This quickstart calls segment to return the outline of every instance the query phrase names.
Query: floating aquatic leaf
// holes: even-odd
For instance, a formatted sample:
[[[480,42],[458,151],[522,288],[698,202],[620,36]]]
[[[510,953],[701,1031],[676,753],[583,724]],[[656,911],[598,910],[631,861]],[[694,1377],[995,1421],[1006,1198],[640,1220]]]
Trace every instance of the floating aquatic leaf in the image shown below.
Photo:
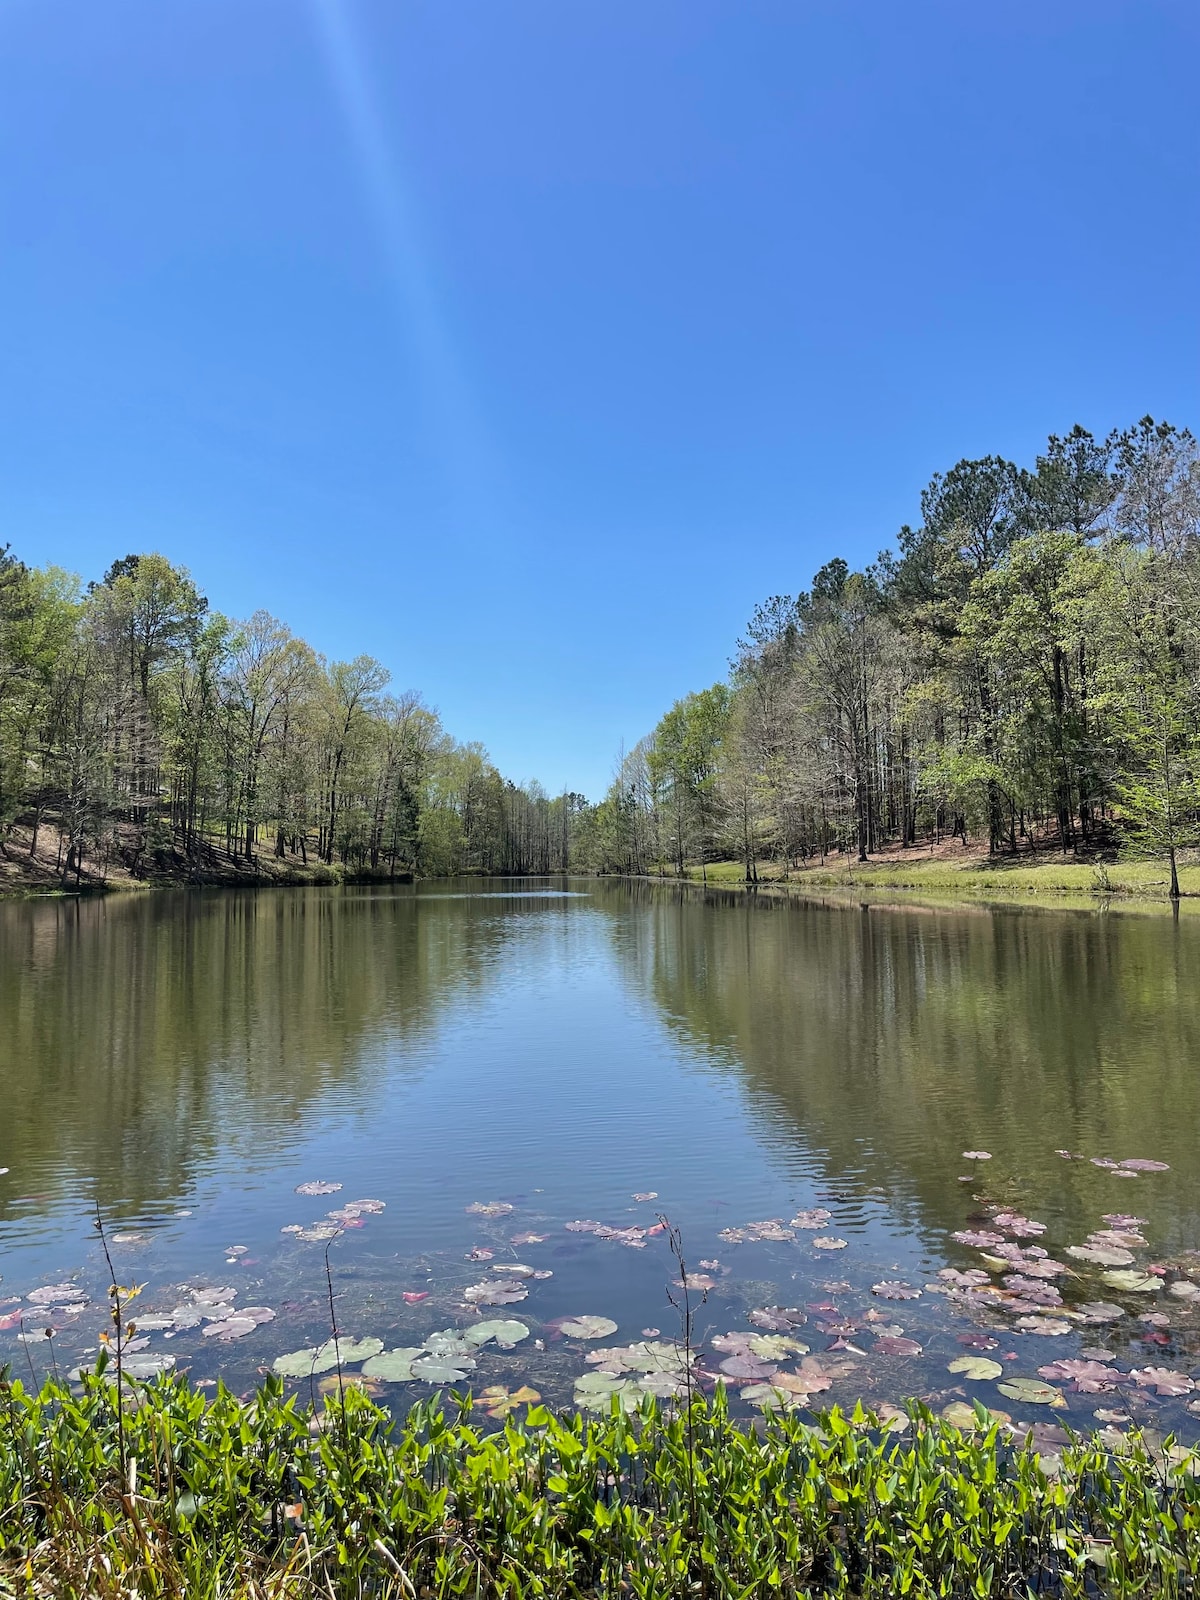
[[[151,1379],[173,1368],[177,1362],[175,1356],[166,1354],[137,1354],[122,1362],[123,1376],[144,1381]]]
[[[1068,1246],[1066,1252],[1074,1258],[1094,1264],[1112,1267],[1127,1266],[1133,1263],[1134,1257],[1128,1249],[1105,1246]]]
[[[943,1407],[940,1414],[945,1421],[963,1432],[979,1432],[996,1425],[1008,1425],[1012,1420],[1009,1414],[1001,1410],[982,1408],[982,1417],[973,1406],[962,1400],[952,1402]]]
[[[631,1196],[635,1201],[642,1203],[651,1201],[658,1198],[658,1191],[646,1191],[644,1192],[636,1192]]]
[[[812,1239],[814,1248],[826,1251],[835,1251],[847,1248],[848,1241],[839,1237],[823,1236]]]
[[[775,1364],[764,1362],[747,1353],[743,1355],[731,1355],[720,1362],[720,1372],[737,1379],[764,1380],[771,1377],[777,1369]]]
[[[819,1207],[798,1212],[791,1220],[791,1227],[807,1230],[818,1231],[832,1218],[832,1212],[824,1208]]]
[[[146,1312],[136,1314],[136,1326],[145,1331],[162,1331],[173,1327],[175,1323],[174,1314]],[[0,1326],[4,1326],[1,1321]]]
[[[812,1371],[807,1373],[784,1369],[777,1372],[771,1379],[772,1386],[804,1398],[824,1391],[832,1387],[833,1378],[824,1372]]]
[[[317,1385],[318,1393],[325,1396],[342,1394],[346,1390],[353,1389],[373,1397],[381,1395],[384,1389],[383,1383],[360,1373],[342,1374],[333,1373],[321,1379]]]
[[[413,1360],[411,1364],[412,1376],[430,1384],[447,1384],[460,1382],[465,1379],[468,1372],[475,1369],[477,1363],[472,1359],[465,1357],[443,1359],[431,1354]]]
[[[1026,1333],[1048,1337],[1062,1336],[1071,1332],[1072,1324],[1065,1319],[1034,1315],[1027,1315],[1017,1319],[1015,1326]]]
[[[687,1392],[687,1381],[685,1376],[666,1372],[643,1372],[639,1375],[638,1384],[643,1391],[660,1399],[675,1398]]]
[[[1150,1293],[1162,1291],[1163,1281],[1157,1276],[1134,1269],[1124,1270],[1108,1271],[1102,1274],[1102,1281],[1109,1286],[1123,1291],[1137,1293]]]
[[[592,1371],[579,1375],[574,1381],[574,1386],[577,1393],[592,1394],[609,1394],[620,1388],[623,1380],[617,1375],[606,1371]]]
[[[340,1191],[343,1186],[340,1182],[331,1182],[323,1180],[313,1180],[297,1185],[294,1192],[301,1195],[310,1196],[326,1196]]]
[[[429,1291],[406,1291],[401,1294],[403,1299],[406,1304],[416,1304],[421,1302],[429,1297]]]
[[[596,1315],[561,1318],[556,1325],[566,1337],[588,1340],[600,1339],[609,1336],[617,1330],[618,1324],[611,1319]]]
[[[716,1259],[709,1259],[701,1258],[698,1263],[699,1267],[706,1271],[718,1271],[721,1267],[720,1261]]]
[[[1083,1302],[1074,1308],[1076,1315],[1086,1323],[1097,1325],[1117,1321],[1126,1314],[1121,1306],[1108,1302]]]
[[[514,1208],[512,1204],[498,1201],[492,1202],[474,1202],[465,1208],[468,1214],[492,1217],[498,1217],[510,1214]]]
[[[904,1337],[884,1336],[877,1339],[872,1347],[872,1354],[899,1356],[914,1356],[922,1353],[922,1347],[916,1340]]]
[[[219,1337],[224,1341],[245,1337],[255,1331],[257,1325],[252,1319],[239,1315],[224,1320],[210,1322],[203,1330],[203,1337]]]
[[[760,1382],[745,1386],[740,1391],[740,1399],[763,1410],[784,1409],[797,1403],[797,1397],[785,1389],[778,1388],[767,1382]]]
[[[364,1362],[362,1371],[365,1376],[389,1383],[399,1383],[412,1381],[412,1362],[424,1354],[424,1347],[399,1347],[373,1356]]]
[[[538,1391],[526,1386],[510,1392],[503,1386],[496,1385],[485,1388],[474,1400],[474,1405],[485,1407],[489,1416],[498,1419],[502,1419],[521,1406],[537,1402],[541,1397]]]
[[[921,1291],[913,1286],[899,1280],[885,1280],[871,1285],[871,1292],[879,1297],[890,1300],[910,1300],[920,1297]]]
[[[321,1222],[309,1227],[299,1229],[296,1233],[296,1237],[307,1242],[327,1242],[335,1237],[341,1231],[338,1225],[330,1222]]]
[[[672,1280],[672,1286],[681,1289],[693,1289],[705,1292],[716,1287],[716,1281],[711,1275],[701,1272],[687,1273],[686,1280],[682,1278]]]
[[[530,1335],[530,1328],[517,1320],[488,1320],[476,1324],[464,1331],[464,1338],[469,1345],[480,1347],[494,1340],[501,1348],[511,1349]],[[616,1323],[607,1325],[606,1331],[615,1331]]]
[[[809,1353],[810,1346],[789,1336],[778,1334],[760,1334],[751,1337],[748,1341],[749,1353],[761,1360],[777,1362],[788,1359],[790,1355],[803,1355]]]
[[[431,1334],[425,1342],[424,1348],[427,1353],[434,1354],[439,1357],[452,1359],[473,1354],[477,1347],[471,1344],[464,1331],[454,1328],[449,1328]]]
[[[979,1269],[970,1269],[966,1271],[961,1271],[951,1268],[945,1268],[938,1272],[938,1278],[954,1287],[968,1289],[984,1286],[990,1282],[990,1276],[986,1271]]]
[[[722,1230],[717,1236],[728,1242],[738,1242],[768,1240],[775,1241],[788,1241],[795,1238],[794,1228],[787,1227],[779,1217],[746,1224],[740,1227]]]
[[[969,1150],[963,1152],[963,1158],[969,1160],[984,1161],[992,1159],[991,1153],[984,1151]]]
[[[957,1242],[976,1248],[981,1249],[1004,1244],[1003,1234],[988,1230],[963,1230],[951,1234],[951,1238]]]
[[[386,1203],[378,1199],[372,1198],[366,1198],[353,1201],[345,1202],[341,1208],[342,1215],[354,1216],[381,1214],[386,1208]]]
[[[500,1262],[491,1266],[489,1270],[503,1276],[518,1279],[548,1277],[554,1275],[549,1272],[541,1272],[523,1263],[516,1263]]]
[[[1038,1305],[1054,1307],[1063,1304],[1062,1294],[1053,1284],[1021,1274],[1008,1274],[1003,1279],[1004,1285],[1010,1292]]]
[[[1140,1387],[1152,1387],[1161,1396],[1174,1397],[1191,1392],[1195,1386],[1193,1380],[1186,1374],[1164,1368],[1149,1367],[1132,1371],[1130,1377]]]
[[[1008,1398],[1027,1404],[1046,1405],[1062,1408],[1066,1405],[1060,1391],[1047,1383],[1024,1377],[1015,1377],[997,1384],[998,1390]]]
[[[1200,1285],[1186,1279],[1180,1279],[1168,1285],[1168,1293],[1177,1298],[1187,1300],[1194,1300],[1200,1297]]]
[[[775,1331],[785,1331],[790,1328],[804,1325],[807,1319],[804,1313],[795,1308],[765,1307],[750,1312],[747,1320],[759,1327]]]
[[[69,1283],[45,1286],[32,1291],[25,1297],[29,1303],[40,1306],[54,1306],[81,1305],[89,1299],[87,1293],[77,1286]]]
[[[602,1225],[590,1219],[576,1219],[563,1225],[565,1230],[573,1232],[597,1232]]]
[[[480,1261],[491,1260],[494,1256],[494,1252],[491,1248],[475,1247],[468,1254],[467,1259],[471,1261]]]
[[[464,1291],[464,1298],[470,1303],[480,1305],[503,1305],[521,1302],[528,1297],[528,1289],[523,1283],[512,1279],[500,1279],[471,1286]]]
[[[1046,1232],[1046,1225],[1011,1211],[996,1212],[992,1220],[996,1227],[1018,1238],[1036,1237]]]
[[[1122,1160],[1119,1164],[1120,1169],[1139,1172],[1157,1172],[1169,1170],[1169,1165],[1159,1161],[1136,1158]]]
[[[1003,1364],[982,1356],[962,1356],[948,1363],[948,1370],[952,1373],[960,1373],[972,1381],[981,1381],[994,1379],[1000,1377],[1003,1371]]]
[[[257,1325],[264,1325],[274,1320],[276,1316],[275,1310],[265,1306],[252,1306],[239,1308],[236,1313],[238,1317],[251,1320]],[[145,1319],[139,1318],[140,1323]]]
[[[533,1232],[524,1232],[513,1236],[510,1243],[519,1246],[544,1242],[548,1236]]]
[[[1137,1229],[1146,1225],[1148,1220],[1143,1218],[1121,1213],[1103,1214],[1103,1220],[1108,1223],[1111,1227],[1121,1229]]]
[[[1114,1228],[1095,1231],[1088,1236],[1087,1244],[1093,1246],[1110,1246],[1127,1249],[1145,1248],[1148,1242],[1142,1234],[1135,1230],[1121,1230]]]
[[[1118,1369],[1095,1360],[1085,1359],[1066,1359],[1047,1364],[1038,1368],[1039,1377],[1056,1382],[1072,1381],[1080,1392],[1093,1393],[1109,1391],[1121,1380],[1122,1375]]]
[[[985,1350],[997,1348],[999,1344],[997,1340],[985,1334],[976,1332],[969,1332],[957,1336],[957,1342],[969,1348]]]

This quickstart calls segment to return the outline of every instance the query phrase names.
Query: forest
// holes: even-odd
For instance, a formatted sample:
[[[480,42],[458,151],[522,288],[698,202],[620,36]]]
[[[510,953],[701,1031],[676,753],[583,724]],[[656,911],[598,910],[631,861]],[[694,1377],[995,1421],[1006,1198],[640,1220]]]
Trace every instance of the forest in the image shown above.
[[[1100,439],[1077,425],[1025,467],[997,456],[962,461],[932,478],[920,497],[920,521],[861,572],[833,558],[801,593],[764,600],[735,647],[727,680],[681,698],[624,758],[600,803],[504,780],[480,745],[456,741],[416,693],[389,693],[388,672],[370,655],[330,662],[264,610],[239,623],[211,609],[186,570],[155,554],[127,555],[92,583],[0,550],[0,854],[42,862],[66,883],[103,882],[115,863],[132,875],[198,879],[280,870],[408,877],[458,873],[684,873],[691,864],[734,860],[752,883],[767,862],[776,876],[837,853],[863,862],[882,850],[959,838],[999,856],[1043,848],[1084,856],[1116,850],[1162,858],[1178,893],[1177,855],[1200,839],[1200,450],[1191,432],[1150,418]]]
[[[365,653],[350,661],[328,661],[264,610],[239,623],[211,609],[186,570],[153,553],[115,560],[101,581],[87,584],[56,567],[32,568],[6,548],[0,553],[0,852],[46,865],[67,884],[104,883],[115,866],[136,877],[242,880],[282,868],[300,875],[427,876],[459,872],[542,873],[565,868],[574,795],[555,797],[503,780],[480,745],[457,743],[416,693],[389,694],[389,674]]]
[[[1177,854],[1200,835],[1200,454],[1190,431],[1147,418],[1100,439],[1081,427],[1051,439],[1030,468],[996,456],[962,461],[932,478],[920,497],[920,520],[863,571],[831,559],[801,594],[772,596],[757,608],[733,655],[727,680],[680,699],[626,756],[605,799],[574,817],[574,862],[595,871],[636,873],[722,860],[742,862],[749,883],[767,860],[784,873],[837,852],[864,862],[880,850],[958,838],[1000,855],[1040,849],[1094,856],[1119,850],[1168,862],[1171,894],[1178,896]]]

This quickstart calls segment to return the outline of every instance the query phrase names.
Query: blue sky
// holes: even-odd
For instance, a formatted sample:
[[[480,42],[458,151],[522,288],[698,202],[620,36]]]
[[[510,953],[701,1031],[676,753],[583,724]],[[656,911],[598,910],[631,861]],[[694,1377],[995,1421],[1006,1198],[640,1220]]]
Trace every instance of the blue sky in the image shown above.
[[[718,679],[756,601],[801,587],[832,554],[866,561],[915,515],[921,484],[960,457],[998,451],[1027,461],[1050,430],[1123,424],[1146,412],[1199,426],[1197,8],[1192,0],[879,0],[636,0],[0,0],[0,535],[24,557],[98,575],[113,556],[154,547],[191,568],[215,606],[237,617],[263,605],[332,658],[368,651],[437,707],[457,737],[482,739],[506,774],[600,794],[620,743],[633,743],[679,695]]]

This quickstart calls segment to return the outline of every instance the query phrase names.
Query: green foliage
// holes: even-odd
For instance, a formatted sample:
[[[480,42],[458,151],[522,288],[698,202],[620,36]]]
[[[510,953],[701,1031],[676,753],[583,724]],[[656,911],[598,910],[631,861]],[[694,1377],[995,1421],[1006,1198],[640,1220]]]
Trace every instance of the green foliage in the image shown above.
[[[109,1374],[75,1391],[50,1383],[37,1395],[6,1385],[0,1408],[0,1588],[72,1600],[144,1593],[202,1600],[253,1595],[555,1597],[625,1594],[655,1599],[688,1595],[888,1600],[897,1595],[952,1597],[1186,1595],[1200,1578],[1200,1486],[1191,1456],[1168,1445],[1155,1454],[1135,1438],[1117,1455],[1084,1438],[1044,1461],[1031,1449],[1007,1445],[981,1408],[976,1430],[963,1433],[914,1406],[910,1434],[902,1437],[859,1408],[849,1417],[834,1410],[813,1427],[789,1412],[772,1414],[758,1430],[731,1420],[721,1394],[684,1415],[663,1413],[650,1401],[632,1415],[558,1417],[540,1406],[488,1433],[471,1424],[469,1399],[449,1416],[435,1403],[417,1406],[402,1423],[353,1390],[315,1419],[270,1382],[248,1403],[221,1389],[208,1401],[174,1378],[142,1390],[124,1413],[125,1474],[118,1467],[116,1391]]]

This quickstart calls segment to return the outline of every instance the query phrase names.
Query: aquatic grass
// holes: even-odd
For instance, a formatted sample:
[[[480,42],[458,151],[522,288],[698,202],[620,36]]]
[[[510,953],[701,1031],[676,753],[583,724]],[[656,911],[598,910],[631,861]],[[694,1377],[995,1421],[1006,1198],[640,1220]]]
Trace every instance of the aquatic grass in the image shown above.
[[[232,1600],[261,1596],[550,1597],[591,1596],[850,1597],[1179,1596],[1196,1594],[1200,1560],[1200,1489],[1191,1455],[1133,1437],[1118,1455],[1095,1438],[1068,1443],[1048,1457],[1008,1442],[980,1408],[975,1431],[960,1431],[914,1405],[908,1431],[899,1436],[866,1411],[830,1412],[815,1424],[781,1411],[750,1427],[731,1418],[722,1392],[670,1413],[648,1398],[639,1411],[596,1418],[535,1408],[488,1431],[472,1421],[470,1396],[418,1404],[402,1422],[350,1387],[320,1414],[302,1407],[273,1380],[247,1401],[220,1387],[208,1398],[172,1374],[138,1389],[123,1411],[124,1474],[115,1387],[102,1373],[74,1389],[53,1381],[35,1393],[13,1380],[0,1387],[0,1592],[14,1596],[101,1597],[145,1595]]]

